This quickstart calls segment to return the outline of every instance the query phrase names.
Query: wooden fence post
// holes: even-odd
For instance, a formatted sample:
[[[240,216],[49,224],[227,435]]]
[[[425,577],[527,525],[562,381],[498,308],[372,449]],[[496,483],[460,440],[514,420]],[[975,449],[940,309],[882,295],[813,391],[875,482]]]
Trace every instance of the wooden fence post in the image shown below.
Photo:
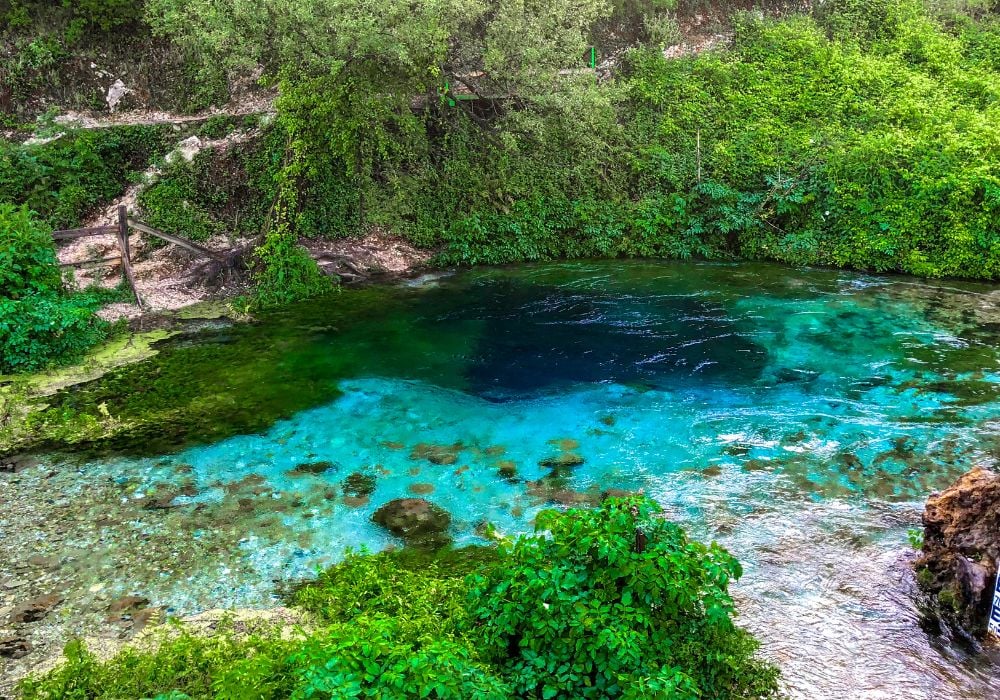
[[[124,274],[132,290],[137,306],[141,309],[144,307],[138,292],[132,267],[130,258],[129,231],[129,226],[126,207],[122,205],[118,207],[118,240],[122,255],[122,264]]]

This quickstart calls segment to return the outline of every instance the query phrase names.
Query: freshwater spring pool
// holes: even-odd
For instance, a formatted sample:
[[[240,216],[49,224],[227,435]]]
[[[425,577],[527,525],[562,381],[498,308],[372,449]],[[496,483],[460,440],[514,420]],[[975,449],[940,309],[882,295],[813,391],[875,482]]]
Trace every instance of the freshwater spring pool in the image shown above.
[[[218,606],[272,606],[283,581],[301,578],[338,559],[347,547],[382,548],[399,543],[368,520],[377,507],[394,498],[419,495],[449,510],[456,543],[475,543],[486,521],[506,534],[527,531],[540,508],[592,502],[606,489],[644,490],[698,538],[719,540],[741,560],[746,574],[733,588],[744,624],[762,640],[763,654],[780,664],[789,695],[800,698],[1000,698],[1000,676],[987,656],[970,656],[922,632],[913,603],[907,529],[918,526],[924,498],[977,463],[991,465],[1000,458],[1000,292],[989,286],[772,266],[628,262],[584,262],[481,270],[338,294],[246,326],[220,326],[164,342],[157,357],[55,398],[58,406],[104,405],[114,419],[150,397],[164,405],[147,427],[98,456],[52,457],[0,495],[40,520],[0,545],[4,563],[22,547],[62,558],[71,603],[81,612],[106,597],[135,591],[180,614]],[[545,481],[541,461],[569,453],[584,459],[559,482]],[[342,481],[356,471],[376,479],[369,497],[344,497]],[[161,508],[142,507],[159,496]]]

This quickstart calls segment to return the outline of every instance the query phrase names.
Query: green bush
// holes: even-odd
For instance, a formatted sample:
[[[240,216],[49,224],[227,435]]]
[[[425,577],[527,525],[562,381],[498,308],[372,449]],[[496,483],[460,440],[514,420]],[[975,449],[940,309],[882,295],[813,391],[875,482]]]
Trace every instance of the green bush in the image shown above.
[[[71,228],[81,225],[86,216],[121,194],[135,178],[136,171],[144,169],[156,157],[165,154],[170,144],[170,128],[142,126],[126,126],[106,129],[74,131],[43,145],[27,146],[0,141],[0,201],[25,205],[40,214],[51,228]]]
[[[144,11],[144,3],[139,0],[0,0],[0,19],[4,19],[16,26],[26,26],[45,17],[51,24],[64,16],[77,23],[79,30],[98,31],[106,32],[116,27],[133,23],[141,19]]]
[[[255,285],[251,307],[257,309],[274,307],[324,294],[334,289],[333,280],[322,272],[304,247],[300,246],[295,238],[289,234],[276,230],[268,233],[263,244],[256,249],[253,277]]]
[[[291,697],[296,700],[311,698],[336,700],[355,697],[383,700],[406,700],[412,698],[434,698],[442,700],[464,700],[471,698],[486,700],[502,700],[511,697],[508,686],[485,664],[476,660],[478,655],[468,645],[430,633],[416,638],[388,616],[370,620],[365,619],[353,624],[339,624],[311,637],[292,658],[298,683]]]
[[[74,642],[67,649],[67,662],[46,674],[29,678],[19,685],[24,700],[110,700],[124,697],[337,700],[350,697],[398,700],[429,697],[444,700],[575,697],[615,697],[723,700],[774,696],[777,670],[753,658],[756,642],[732,624],[733,606],[725,588],[740,566],[716,544],[708,547],[687,540],[680,528],[653,516],[653,503],[641,498],[607,502],[598,510],[543,514],[538,527],[551,527],[551,536],[524,537],[500,547],[429,552],[404,550],[371,556],[356,553],[291,594],[292,603],[314,614],[297,634],[266,626],[240,637],[229,624],[209,638],[169,627],[157,646],[129,649],[102,663]],[[648,542],[645,552],[635,552],[636,526],[642,527]]]
[[[565,698],[730,698],[765,697],[775,694],[776,671],[753,658],[756,642],[731,622],[735,609],[727,585],[742,574],[738,562],[717,544],[706,546],[688,539],[680,527],[659,517],[654,503],[644,498],[612,499],[596,510],[549,511],[538,515],[535,536],[500,545],[499,564],[488,573],[474,577],[469,594],[472,616],[485,642],[485,651],[511,682],[518,697]]]
[[[59,289],[62,282],[50,228],[36,221],[26,206],[16,207],[9,204],[0,204],[0,297],[17,300],[29,295],[49,293]]]
[[[0,373],[32,371],[57,361],[73,359],[106,337],[109,326],[93,314],[100,306],[119,295],[115,290],[89,290],[82,293],[68,294],[62,288],[62,280],[51,236],[51,229],[34,218],[26,207],[0,204]]]
[[[277,629],[264,627],[252,634],[236,635],[232,624],[224,624],[210,637],[196,635],[180,627],[169,630],[152,650],[127,648],[108,661],[101,662],[79,641],[70,642],[64,649],[66,661],[46,675],[24,679],[19,688],[23,700],[108,700],[154,698],[176,700],[195,698],[237,700],[288,698],[293,687],[288,660],[295,646],[291,641],[283,641]]]

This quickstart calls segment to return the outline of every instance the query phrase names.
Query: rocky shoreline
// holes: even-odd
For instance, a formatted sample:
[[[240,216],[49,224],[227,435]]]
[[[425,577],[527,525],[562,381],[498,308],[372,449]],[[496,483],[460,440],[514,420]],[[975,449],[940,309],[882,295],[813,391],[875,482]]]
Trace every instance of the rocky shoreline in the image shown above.
[[[1000,556],[1000,474],[977,466],[962,476],[948,488],[929,497],[922,519],[924,528],[921,555],[914,564],[919,584],[924,594],[923,604],[929,624],[976,646],[985,640]]]

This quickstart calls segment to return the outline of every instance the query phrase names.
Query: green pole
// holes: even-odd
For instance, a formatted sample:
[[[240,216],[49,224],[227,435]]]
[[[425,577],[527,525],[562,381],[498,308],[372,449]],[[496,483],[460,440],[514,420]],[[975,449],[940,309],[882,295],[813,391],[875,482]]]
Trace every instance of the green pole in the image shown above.
[[[590,66],[592,69],[596,68],[596,48],[593,46],[591,47]]]

